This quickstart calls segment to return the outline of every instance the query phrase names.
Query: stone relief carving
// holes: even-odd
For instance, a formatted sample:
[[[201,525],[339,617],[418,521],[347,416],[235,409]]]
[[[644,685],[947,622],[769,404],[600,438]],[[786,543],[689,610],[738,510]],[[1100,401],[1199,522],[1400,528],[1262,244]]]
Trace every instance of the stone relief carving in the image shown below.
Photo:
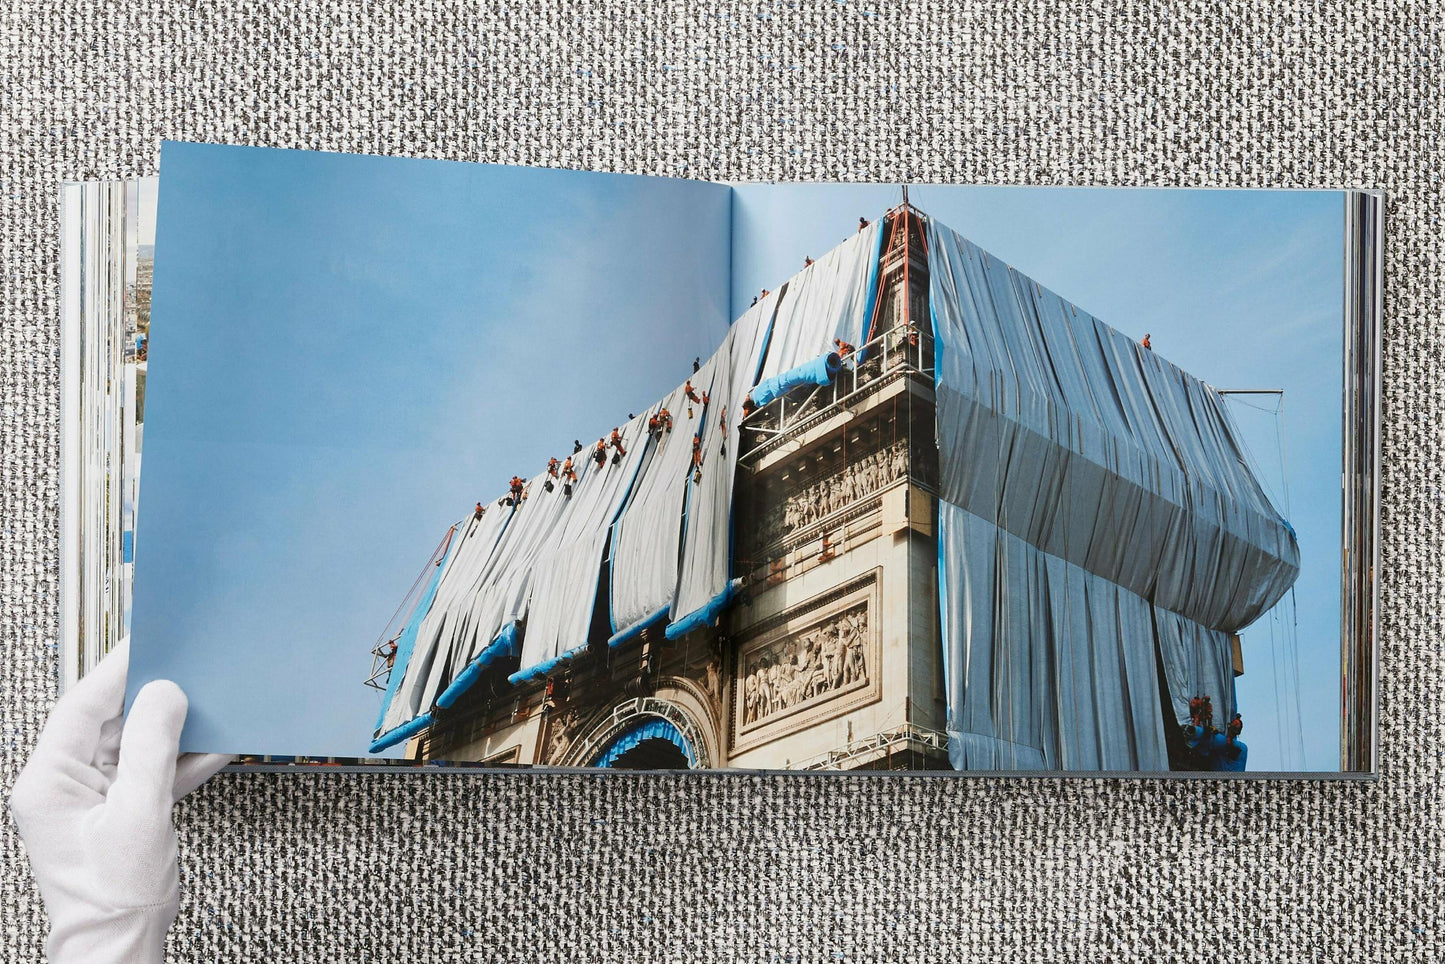
[[[745,726],[765,720],[772,715],[799,705],[822,701],[867,682],[869,671],[867,654],[868,614],[867,602],[863,602],[797,634],[777,640],[747,655],[739,678],[741,723]]]
[[[551,763],[558,764],[563,759],[572,742],[571,732],[575,727],[578,721],[578,714],[576,710],[568,710],[565,714],[555,718],[549,723],[550,737],[548,745],[547,758]]]
[[[714,704],[720,705],[723,697],[723,680],[719,659],[713,659],[708,662],[705,671],[705,687]]]
[[[859,499],[868,496],[905,476],[908,468],[908,448],[905,440],[900,439],[888,447],[847,465],[842,473],[825,478],[785,498],[782,503],[769,509],[753,532],[755,545],[769,545],[821,519]]]

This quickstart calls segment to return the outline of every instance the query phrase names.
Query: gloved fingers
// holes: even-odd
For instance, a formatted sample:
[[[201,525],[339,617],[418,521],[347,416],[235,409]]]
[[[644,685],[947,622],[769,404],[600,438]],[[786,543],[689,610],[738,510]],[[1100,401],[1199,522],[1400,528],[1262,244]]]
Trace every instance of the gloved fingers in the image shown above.
[[[177,761],[173,789],[173,800],[178,801],[195,789],[235,758],[231,755],[221,754],[187,753],[180,756]]]
[[[96,761],[104,737],[113,736],[113,730],[107,734],[107,723],[119,720],[122,712],[128,664],[128,639],[118,644],[93,670],[79,680],[73,688],[57,701],[37,742],[32,763],[44,765],[62,759],[70,759],[88,765]]]
[[[108,803],[139,806],[144,812],[160,808],[168,814],[173,802],[172,792],[175,784],[179,738],[186,716],[188,705],[185,695],[175,683],[168,680],[157,680],[147,684],[137,693],[121,734],[120,752],[115,779],[108,796]]]
[[[121,734],[124,716],[118,715],[107,720],[102,724],[96,749],[92,762],[96,768],[104,774],[108,780],[113,779],[116,765],[118,761]]]

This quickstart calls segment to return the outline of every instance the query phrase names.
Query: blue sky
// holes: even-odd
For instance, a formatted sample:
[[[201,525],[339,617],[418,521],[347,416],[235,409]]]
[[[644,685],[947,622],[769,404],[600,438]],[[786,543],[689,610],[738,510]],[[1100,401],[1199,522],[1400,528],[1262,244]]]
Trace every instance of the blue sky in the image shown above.
[[[1137,338],[1148,332],[1155,351],[1219,389],[1283,389],[1283,419],[1273,413],[1277,400],[1266,397],[1233,400],[1231,408],[1266,489],[1287,514],[1300,537],[1302,568],[1294,595],[1243,633],[1246,673],[1236,681],[1252,770],[1338,770],[1343,202],[1340,192],[910,186],[910,200],[920,209],[1106,323]],[[898,185],[735,185],[732,306],[735,315],[763,286],[774,290],[810,256],[817,257],[855,230],[858,216],[876,217],[902,200]],[[1298,647],[1287,664],[1290,635]],[[1285,630],[1298,614],[1298,634]],[[1298,701],[1289,695],[1298,680]]]
[[[163,154],[131,686],[160,675],[176,679],[192,698],[186,749],[364,756],[380,697],[362,685],[371,645],[449,524],[477,500],[497,497],[512,474],[531,475],[575,438],[593,439],[678,384],[695,355],[708,356],[759,287],[772,288],[852,232],[861,213],[874,218],[899,200],[896,186],[746,186],[735,195],[729,240],[729,188],[692,182],[388,158],[166,143]],[[1304,766],[1334,769],[1337,754],[1341,200],[1338,194],[922,187],[911,198],[927,212],[1112,325],[1137,336],[1150,330],[1158,352],[1217,386],[1285,388],[1291,507],[1305,562],[1299,585],[1301,702],[1309,714]],[[1239,681],[1254,769],[1297,768],[1277,739],[1268,643],[1246,632],[1246,675]],[[1260,414],[1248,437],[1267,475],[1279,469],[1274,417]]]

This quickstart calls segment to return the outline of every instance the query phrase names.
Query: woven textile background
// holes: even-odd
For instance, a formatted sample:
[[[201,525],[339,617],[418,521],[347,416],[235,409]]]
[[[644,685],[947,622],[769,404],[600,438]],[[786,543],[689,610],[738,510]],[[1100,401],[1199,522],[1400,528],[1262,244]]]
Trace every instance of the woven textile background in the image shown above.
[[[58,587],[58,181],[153,172],[162,137],[718,178],[1384,188],[1388,193],[1382,607],[1382,778],[1377,784],[702,777],[223,775],[178,810],[184,899],[169,951],[181,961],[1175,960],[1438,960],[1445,955],[1445,743],[1445,655],[1441,645],[1445,306],[1445,154],[1445,24],[1424,4],[1277,2],[1038,6],[824,2],[715,9],[700,2],[266,4],[228,0],[63,4],[47,0],[0,1],[0,535],[0,786],[9,789],[55,697]],[[0,958],[37,958],[47,925],[8,812],[0,822]]]

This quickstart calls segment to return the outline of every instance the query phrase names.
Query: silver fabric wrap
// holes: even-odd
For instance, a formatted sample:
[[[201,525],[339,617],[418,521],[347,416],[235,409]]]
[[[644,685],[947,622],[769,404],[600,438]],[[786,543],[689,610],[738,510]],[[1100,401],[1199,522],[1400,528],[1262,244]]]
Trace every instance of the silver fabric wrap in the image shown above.
[[[833,348],[835,337],[857,345],[862,344],[864,323],[870,308],[867,297],[870,279],[874,276],[875,258],[883,218],[877,218],[866,228],[856,233],[789,280],[785,290],[773,293],[769,298],[779,298],[766,358],[758,381],[765,380],[802,364]]]
[[[775,302],[769,298],[750,308],[731,327],[723,344],[708,363],[710,404],[702,435],[703,459],[701,482],[690,483],[686,499],[680,578],[670,616],[674,622],[699,609],[724,590],[730,578],[730,550],[732,495],[738,447],[737,442],[743,400],[755,381]],[[727,412],[727,432],[723,433],[717,414]]]
[[[1172,628],[1159,639],[1166,664],[1181,667],[1228,660],[1228,634],[1257,619],[1289,589],[1299,572],[1296,538],[1247,468],[1219,393],[933,221],[927,230],[932,308],[937,339],[937,428],[940,459],[940,586],[954,765],[972,769],[1089,768],[1167,770],[1160,720],[1153,611]],[[1179,671],[1164,674],[1176,709],[1203,685],[1213,686],[1216,711],[1233,704],[1233,677]],[[1099,747],[1078,746],[1074,731],[1101,734]],[[1088,689],[1079,689],[1079,666],[1090,668]]]
[[[1036,547],[965,510],[942,501],[940,523],[945,606],[946,672],[951,700],[949,726],[952,761],[958,769],[1164,770],[1168,768],[1151,634],[1150,607],[1142,598]]]
[[[1189,701],[1192,695],[1211,694],[1216,725],[1221,725],[1231,717],[1236,709],[1230,633],[1208,629],[1177,614],[1155,608],[1155,627],[1174,718],[1181,723],[1190,719]]]
[[[587,475],[580,476],[572,498],[566,502],[563,524],[556,536],[539,552],[535,588],[514,618],[528,617],[523,639],[521,669],[527,670],[585,644],[596,597],[600,567],[609,532],[633,486],[647,451],[646,419],[661,406],[655,406],[620,428],[626,454],[616,465],[610,461],[615,450],[608,448],[609,460],[600,469],[589,459]],[[551,495],[560,498],[563,489],[559,485]]]
[[[479,520],[469,520],[459,526],[455,537],[461,541],[448,555],[431,605],[421,620],[412,653],[404,668],[404,676],[386,710],[382,727],[384,732],[407,721],[429,708],[437,692],[437,680],[443,673],[462,634],[456,627],[456,600],[462,595],[471,577],[481,570],[494,551],[507,519],[507,514],[494,506]]]
[[[704,413],[702,405],[693,405],[694,415],[688,418],[689,405],[684,386],[679,386],[661,403],[671,414],[673,427],[649,444],[649,451],[632,496],[613,529],[610,581],[612,628],[615,633],[625,631],[672,602],[676,593],[681,545],[681,523],[690,480],[693,435],[707,418],[716,419],[716,413]],[[692,377],[696,394],[712,384],[712,374],[719,362],[716,355]]]

